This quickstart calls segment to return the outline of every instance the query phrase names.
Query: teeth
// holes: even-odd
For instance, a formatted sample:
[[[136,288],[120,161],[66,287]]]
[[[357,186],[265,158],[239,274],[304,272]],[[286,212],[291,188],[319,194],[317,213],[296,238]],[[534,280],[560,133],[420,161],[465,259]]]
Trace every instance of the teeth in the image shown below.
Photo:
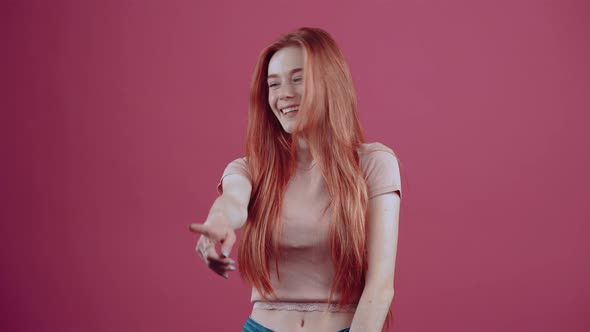
[[[299,106],[293,106],[295,107],[291,107],[283,109],[282,108],[282,112],[285,114],[295,111],[298,111],[299,110]]]

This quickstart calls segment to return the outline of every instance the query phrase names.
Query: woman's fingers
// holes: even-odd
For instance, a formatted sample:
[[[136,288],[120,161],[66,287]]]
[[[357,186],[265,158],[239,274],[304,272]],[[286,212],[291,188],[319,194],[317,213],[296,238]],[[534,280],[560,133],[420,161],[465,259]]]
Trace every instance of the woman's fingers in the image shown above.
[[[215,228],[211,227],[209,226],[211,225],[194,223],[188,226],[188,228],[191,232],[201,234],[218,241],[222,239],[223,238]]]
[[[203,261],[207,264],[209,264],[209,260],[208,257],[210,254],[210,249],[215,247],[215,242],[203,235],[198,239],[197,245],[195,249]]]
[[[223,240],[222,241],[221,252],[224,257],[229,257],[229,255],[234,244],[236,240],[236,236],[234,231],[228,231],[225,235]]]
[[[205,236],[201,236],[197,245],[197,251],[199,255],[203,260],[214,272],[227,279],[228,278],[227,271],[232,271],[236,270],[235,265],[235,261],[228,257],[220,257],[215,248],[215,243],[211,240]]]
[[[228,236],[230,232],[231,228],[224,225],[206,224],[190,224],[188,227],[190,231],[194,233],[198,233],[206,236],[216,241],[224,242]]]
[[[224,265],[235,264],[235,263],[231,258],[227,257],[220,257],[216,250],[214,246],[211,246],[207,249],[206,254],[207,262],[209,263],[224,264]]]
[[[214,271],[214,272],[227,279],[228,279],[228,271],[232,271],[236,270],[235,266],[232,264],[221,263],[211,260],[208,265],[210,269]]]
[[[227,273],[228,272],[221,271],[223,270],[212,269],[214,272],[226,279],[230,278],[229,277]]]
[[[208,267],[213,270],[213,271],[227,279],[229,277],[228,276],[227,272],[236,270],[235,266],[231,264],[223,264],[211,262]]]
[[[188,227],[191,232],[198,233],[209,238],[214,241],[222,243],[221,250],[221,254],[225,257],[229,257],[232,248],[235,243],[236,239],[236,235],[233,229],[225,225],[203,224],[190,224]]]
[[[228,275],[227,272],[236,270],[235,261],[228,256],[236,240],[235,232],[229,227],[221,225],[203,224],[190,224],[188,227],[190,231],[201,235],[195,249],[201,258],[214,272],[227,279]],[[221,256],[217,251],[215,245],[219,242],[222,244],[221,248],[222,254]]]

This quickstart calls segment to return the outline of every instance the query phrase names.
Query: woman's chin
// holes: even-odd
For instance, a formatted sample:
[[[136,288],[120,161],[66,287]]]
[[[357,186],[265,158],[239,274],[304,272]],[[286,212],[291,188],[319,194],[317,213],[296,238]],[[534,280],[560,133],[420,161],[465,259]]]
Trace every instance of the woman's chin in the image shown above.
[[[283,123],[283,129],[286,133],[291,134],[294,132],[295,128],[295,126],[291,124],[284,125]]]

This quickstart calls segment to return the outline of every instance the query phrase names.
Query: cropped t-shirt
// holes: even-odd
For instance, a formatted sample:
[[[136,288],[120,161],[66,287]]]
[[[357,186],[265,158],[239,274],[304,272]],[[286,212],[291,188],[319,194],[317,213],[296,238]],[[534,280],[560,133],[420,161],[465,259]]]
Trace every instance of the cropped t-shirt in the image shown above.
[[[270,302],[262,297],[253,286],[251,300],[255,308],[312,311],[320,311],[325,310],[336,311],[333,306],[326,307],[332,282],[335,272],[335,268],[331,259],[328,234],[331,215],[331,209],[327,208],[330,200],[324,179],[319,168],[313,161],[309,169],[298,169],[287,185],[281,212],[283,232],[279,241],[280,251],[278,276],[274,264],[270,264],[271,284],[277,297]],[[368,190],[369,199],[376,196],[397,191],[401,198],[401,181],[398,161],[393,151],[385,145],[376,142],[362,144],[359,149],[360,162]],[[250,179],[246,158],[238,158],[227,165],[217,187],[218,194],[222,195],[222,182],[224,177],[231,174],[240,174]],[[355,304],[363,291],[359,290]],[[337,294],[332,299],[337,302],[339,298]],[[351,311],[355,309],[349,306],[349,310],[337,310],[340,311]],[[269,257],[273,263],[275,257]]]

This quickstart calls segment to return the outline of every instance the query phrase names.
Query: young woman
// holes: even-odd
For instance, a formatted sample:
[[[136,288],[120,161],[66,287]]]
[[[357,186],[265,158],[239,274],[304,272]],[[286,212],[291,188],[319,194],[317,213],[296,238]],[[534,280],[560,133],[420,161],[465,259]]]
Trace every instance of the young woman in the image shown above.
[[[236,240],[235,230],[243,228],[238,256],[239,270],[243,279],[253,286],[252,294],[253,310],[242,331],[342,331],[365,332],[382,330],[394,295],[394,277],[401,189],[399,166],[395,155],[391,149],[381,143],[366,143],[358,119],[355,93],[349,69],[341,52],[329,34],[318,28],[302,28],[280,38],[262,51],[255,70],[251,90],[246,150],[246,157],[233,160],[226,168],[218,186],[219,195],[204,224],[191,224],[188,229],[200,235],[196,250],[205,263],[215,272],[227,279],[227,272],[237,269],[229,254]],[[215,249],[217,243],[221,243],[221,256]]]

